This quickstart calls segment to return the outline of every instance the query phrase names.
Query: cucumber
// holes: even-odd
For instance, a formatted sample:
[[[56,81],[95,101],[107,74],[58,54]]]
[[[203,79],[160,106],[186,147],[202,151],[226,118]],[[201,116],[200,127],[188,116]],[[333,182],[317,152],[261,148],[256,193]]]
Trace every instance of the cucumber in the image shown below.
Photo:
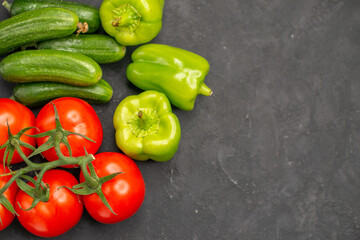
[[[85,55],[91,58],[97,62],[101,64],[111,63],[119,61],[125,56],[126,51],[126,47],[119,44],[115,39],[107,35],[93,34],[87,35],[78,35],[80,36],[73,35],[63,38],[55,39],[41,42],[37,45],[38,49],[53,49],[66,51],[80,53]]]
[[[41,82],[31,83],[17,84],[13,89],[13,99],[21,103],[26,106],[31,107],[37,107],[43,105],[52,100],[61,97],[73,97],[80,98],[91,103],[95,104],[99,104],[108,102],[112,98],[113,92],[112,88],[105,80],[101,79],[98,83],[91,86],[74,86],[61,83],[49,82]]]
[[[69,1],[55,0],[14,0],[12,4],[5,2],[4,4],[8,9],[10,11],[10,15],[13,16],[17,15],[21,13],[37,9],[52,7],[61,8],[69,10],[73,12],[78,15],[79,21],[83,23],[85,22],[89,25],[88,33],[94,32],[99,28],[100,24],[100,17],[98,8],[89,5],[76,2]]]
[[[0,63],[0,74],[4,80],[15,83],[42,82],[46,81],[55,82],[59,82],[72,85],[85,86],[96,84],[102,78],[102,71],[98,63],[85,55],[57,50],[27,50],[25,51],[20,51],[7,56]]]
[[[77,28],[79,21],[78,16],[74,13],[68,10],[59,8],[43,8],[45,9],[40,9],[23,13],[0,22],[0,56],[8,53],[16,49],[21,46],[39,41],[49,40],[50,39],[64,37],[72,34]]]

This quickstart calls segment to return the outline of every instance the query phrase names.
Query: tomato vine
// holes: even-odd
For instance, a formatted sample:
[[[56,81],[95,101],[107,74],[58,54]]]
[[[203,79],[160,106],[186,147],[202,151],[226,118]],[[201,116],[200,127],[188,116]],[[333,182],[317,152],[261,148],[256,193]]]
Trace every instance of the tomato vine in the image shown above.
[[[7,142],[0,147],[0,149],[6,148],[3,160],[4,167],[10,164],[12,156],[16,150],[26,164],[26,166],[17,170],[6,173],[0,175],[0,177],[8,176],[12,176],[10,180],[0,189],[0,203],[7,209],[14,214],[16,214],[14,208],[7,198],[4,197],[4,192],[10,187],[13,182],[16,182],[20,189],[33,198],[33,202],[29,210],[35,207],[38,202],[45,202],[49,200],[49,186],[43,183],[42,179],[45,173],[52,169],[69,165],[79,166],[86,181],[71,188],[64,186],[73,192],[80,195],[88,195],[94,193],[98,195],[106,207],[114,214],[115,214],[101,190],[101,185],[117,176],[120,172],[99,178],[95,172],[91,162],[95,159],[94,155],[88,153],[84,147],[84,156],[72,157],[71,148],[69,143],[67,137],[71,135],[77,135],[89,141],[93,140],[79,133],[68,131],[63,128],[61,124],[58,112],[54,103],[52,103],[55,114],[55,128],[42,133],[31,135],[27,135],[26,132],[33,127],[24,128],[15,135],[12,135],[9,125],[8,130],[9,137]],[[45,151],[54,148],[59,160],[47,162],[38,163],[31,160],[31,158],[37,155],[41,155]],[[20,140],[22,134],[33,138],[48,137],[46,142],[36,148]],[[65,145],[70,155],[66,157],[62,152],[60,147],[61,143]],[[28,156],[23,152],[21,147],[29,148],[34,151]],[[36,172],[36,180],[32,178],[27,174],[31,172]],[[34,183],[34,187],[31,187],[23,181]]]

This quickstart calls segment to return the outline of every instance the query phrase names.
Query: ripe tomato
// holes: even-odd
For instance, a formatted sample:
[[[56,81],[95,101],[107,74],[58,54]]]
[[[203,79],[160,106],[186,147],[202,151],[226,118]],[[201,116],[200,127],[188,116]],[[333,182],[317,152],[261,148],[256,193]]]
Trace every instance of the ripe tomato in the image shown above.
[[[83,196],[83,200],[85,207],[90,215],[96,220],[102,223],[115,223],[126,219],[133,215],[140,207],[145,197],[145,184],[141,173],[135,162],[124,154],[112,152],[106,152],[95,155],[95,160],[92,161],[95,170],[98,177],[103,177],[118,172],[123,172],[112,179],[106,182],[101,186],[104,194],[112,209],[118,215],[114,215],[102,202],[98,195],[94,194]],[[81,171],[80,176],[80,182],[84,182],[84,177]]]
[[[6,228],[14,220],[15,216],[2,205],[0,203],[0,217],[1,221],[0,226],[0,231]],[[14,207],[15,199],[16,195],[18,191],[18,187],[15,182],[10,185],[10,186],[4,193],[4,195],[12,204]],[[4,177],[0,177],[0,188],[2,188],[11,178],[11,176],[2,176]],[[9,172],[9,170],[6,166],[4,169],[3,164],[0,164],[0,174],[10,173]]]
[[[95,111],[88,103],[81,99],[69,97],[65,97],[63,98],[59,98],[45,105],[40,111],[36,119],[36,126],[39,133],[47,131],[55,128],[55,117],[53,105],[50,103],[54,103],[57,109],[59,117],[62,127],[66,130],[82,134],[95,141],[94,143],[80,136],[74,135],[70,135],[67,137],[74,157],[82,156],[85,154],[84,147],[89,154],[95,154],[98,150],[102,142],[103,136],[103,131],[100,120]],[[59,159],[53,147],[42,154],[47,160],[52,161]],[[38,147],[47,141],[48,137],[36,138]],[[69,156],[69,152],[64,144],[61,144],[61,151],[65,156]]]
[[[23,211],[30,207],[33,201],[31,197],[20,189],[16,197],[15,211],[19,214],[18,219],[23,227],[33,234],[42,237],[53,237],[58,236],[66,232],[75,226],[79,221],[83,212],[83,204],[80,197],[69,190],[65,188],[58,188],[64,186],[71,188],[78,183],[77,179],[67,171],[54,169],[56,170],[50,170],[45,173],[43,177],[43,182],[49,184],[50,188],[50,194],[49,201],[45,202],[40,202],[32,209],[28,211]]]
[[[5,98],[0,98],[0,145],[3,145],[8,139],[8,127],[7,125],[8,123],[12,134],[15,135],[21,130],[28,127],[35,126],[35,117],[31,110],[19,103],[13,100]],[[29,137],[23,134],[20,139],[20,140],[29,144],[35,147],[36,142],[35,138]],[[22,162],[23,160],[15,150],[11,163],[12,164]],[[30,148],[21,147],[22,151],[28,156],[33,152]],[[2,163],[5,150],[5,148],[0,150],[0,163]],[[25,133],[30,135],[35,134],[35,129],[30,129]]]

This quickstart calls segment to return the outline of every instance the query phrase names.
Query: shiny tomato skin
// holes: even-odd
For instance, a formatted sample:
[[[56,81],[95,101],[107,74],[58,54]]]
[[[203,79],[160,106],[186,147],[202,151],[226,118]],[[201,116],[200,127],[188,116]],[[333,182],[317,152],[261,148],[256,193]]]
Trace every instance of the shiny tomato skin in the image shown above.
[[[0,145],[3,145],[8,139],[8,128],[7,123],[8,123],[12,134],[15,135],[21,130],[28,127],[35,127],[35,117],[31,110],[25,106],[13,100],[5,98],[0,98]],[[22,135],[20,140],[29,144],[35,147],[36,143],[36,139],[25,135]],[[23,160],[20,156],[16,150],[12,158],[11,164],[22,162]],[[28,156],[33,152],[30,148],[21,147],[22,151]],[[0,150],[0,163],[2,163],[5,150],[5,148]],[[35,129],[30,129],[25,133],[31,135],[35,134]]]
[[[0,232],[11,224],[15,217],[16,216],[9,211],[4,207],[4,206],[0,204],[0,217],[2,224],[0,224]],[[18,191],[18,187],[15,182],[10,185],[10,186],[4,193],[4,195],[12,204],[14,206],[16,196]],[[0,177],[0,188],[2,188],[11,178],[11,176],[2,176],[4,177]],[[4,169],[3,164],[0,164],[0,175],[3,174],[8,173],[10,172],[8,168],[6,166]]]
[[[16,199],[15,209],[18,214],[18,219],[22,226],[34,235],[42,237],[54,237],[63,234],[75,226],[81,218],[83,211],[83,204],[80,196],[76,195],[66,188],[58,188],[62,186],[66,186],[70,188],[78,183],[77,179],[67,171],[55,169],[56,170],[50,170],[45,173],[42,181],[50,185],[50,194],[49,201],[45,202],[40,202],[32,209],[28,211],[21,210],[23,209],[27,209],[31,206],[33,199],[23,191],[19,190]]]
[[[123,172],[111,180],[103,184],[102,187],[103,192],[106,198],[113,210],[117,215],[111,213],[96,194],[94,194],[83,196],[83,201],[86,209],[93,218],[99,222],[109,224],[120,222],[130,217],[140,208],[145,196],[145,184],[140,170],[132,159],[123,154],[114,152],[106,152],[95,155],[95,160],[92,162],[98,177],[103,177],[115,172]],[[82,173],[80,173],[80,182],[84,182],[84,177]]]
[[[82,134],[95,141],[94,143],[80,136],[74,135],[69,135],[67,138],[71,147],[72,155],[76,157],[85,155],[84,146],[89,154],[94,154],[97,152],[101,145],[103,137],[103,129],[100,120],[92,106],[85,101],[77,98],[67,97],[63,97],[54,100],[44,106],[40,111],[36,119],[36,126],[38,130],[38,134],[55,128],[55,118],[54,109],[52,103],[56,105],[62,127],[66,130]],[[49,161],[53,161],[58,159],[57,155],[53,147],[42,154]],[[38,147],[47,141],[48,137],[36,138]],[[61,151],[65,156],[69,156],[69,152],[64,144],[61,144]]]

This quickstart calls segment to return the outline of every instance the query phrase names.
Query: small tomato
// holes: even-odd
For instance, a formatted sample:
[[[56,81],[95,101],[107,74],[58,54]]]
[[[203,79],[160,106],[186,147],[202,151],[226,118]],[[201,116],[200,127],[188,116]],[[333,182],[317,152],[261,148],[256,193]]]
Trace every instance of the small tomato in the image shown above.
[[[50,170],[45,173],[42,179],[44,183],[49,185],[50,189],[50,196],[48,202],[39,202],[33,209],[26,211],[31,205],[34,199],[20,189],[17,195],[16,200],[15,209],[18,214],[18,219],[22,226],[33,234],[42,237],[53,237],[58,236],[66,232],[75,226],[79,221],[83,212],[83,204],[80,197],[66,188],[59,188],[65,186],[71,188],[78,183],[77,179],[67,171],[54,169],[56,170]]]
[[[35,117],[31,110],[25,106],[13,100],[5,98],[0,98],[0,145],[5,144],[8,139],[8,124],[12,135],[15,135],[21,130],[28,127],[35,127]],[[35,147],[36,142],[35,138],[30,137],[25,135],[20,136],[20,140],[31,145]],[[11,161],[11,164],[22,162],[23,160],[17,152],[16,149]],[[22,151],[28,156],[33,152],[30,148],[21,147]],[[0,163],[2,163],[5,149],[0,149]],[[26,134],[31,135],[35,134],[35,129],[31,129],[26,132]]]
[[[107,224],[120,222],[130,217],[140,208],[145,196],[145,184],[140,170],[132,159],[123,154],[114,152],[106,152],[95,155],[95,159],[92,163],[98,177],[103,177],[114,173],[123,172],[114,178],[106,182],[102,186],[102,190],[112,209],[118,215],[114,215],[102,202],[98,195],[92,194],[83,196],[83,200],[85,207],[90,215],[96,220],[102,223],[107,223]],[[81,171],[80,176],[80,182],[84,182],[84,177]]]
[[[4,229],[11,224],[15,217],[16,216],[9,211],[4,207],[4,206],[0,204],[0,231]],[[18,191],[18,187],[16,183],[12,183],[8,189],[4,192],[4,195],[12,204],[14,207],[15,199],[16,195]],[[12,176],[10,175],[6,176],[0,177],[0,189],[10,180]],[[8,173],[10,172],[8,168],[6,166],[4,169],[3,164],[0,164],[0,175],[3,174]]]
[[[67,97],[63,97],[52,101],[44,106],[40,111],[36,119],[36,126],[38,130],[38,134],[55,128],[55,114],[52,102],[56,107],[62,127],[66,130],[84,135],[93,140],[94,142],[88,140],[78,135],[69,135],[67,138],[71,148],[73,157],[76,157],[85,155],[84,147],[89,154],[95,154],[101,145],[103,137],[103,129],[100,120],[92,106],[85,101],[77,98]],[[54,148],[52,148],[42,153],[45,158],[50,161],[58,160],[58,157]],[[48,137],[36,138],[38,146],[42,145],[47,141]],[[69,152],[64,144],[60,144],[61,151],[65,156],[69,156]]]

